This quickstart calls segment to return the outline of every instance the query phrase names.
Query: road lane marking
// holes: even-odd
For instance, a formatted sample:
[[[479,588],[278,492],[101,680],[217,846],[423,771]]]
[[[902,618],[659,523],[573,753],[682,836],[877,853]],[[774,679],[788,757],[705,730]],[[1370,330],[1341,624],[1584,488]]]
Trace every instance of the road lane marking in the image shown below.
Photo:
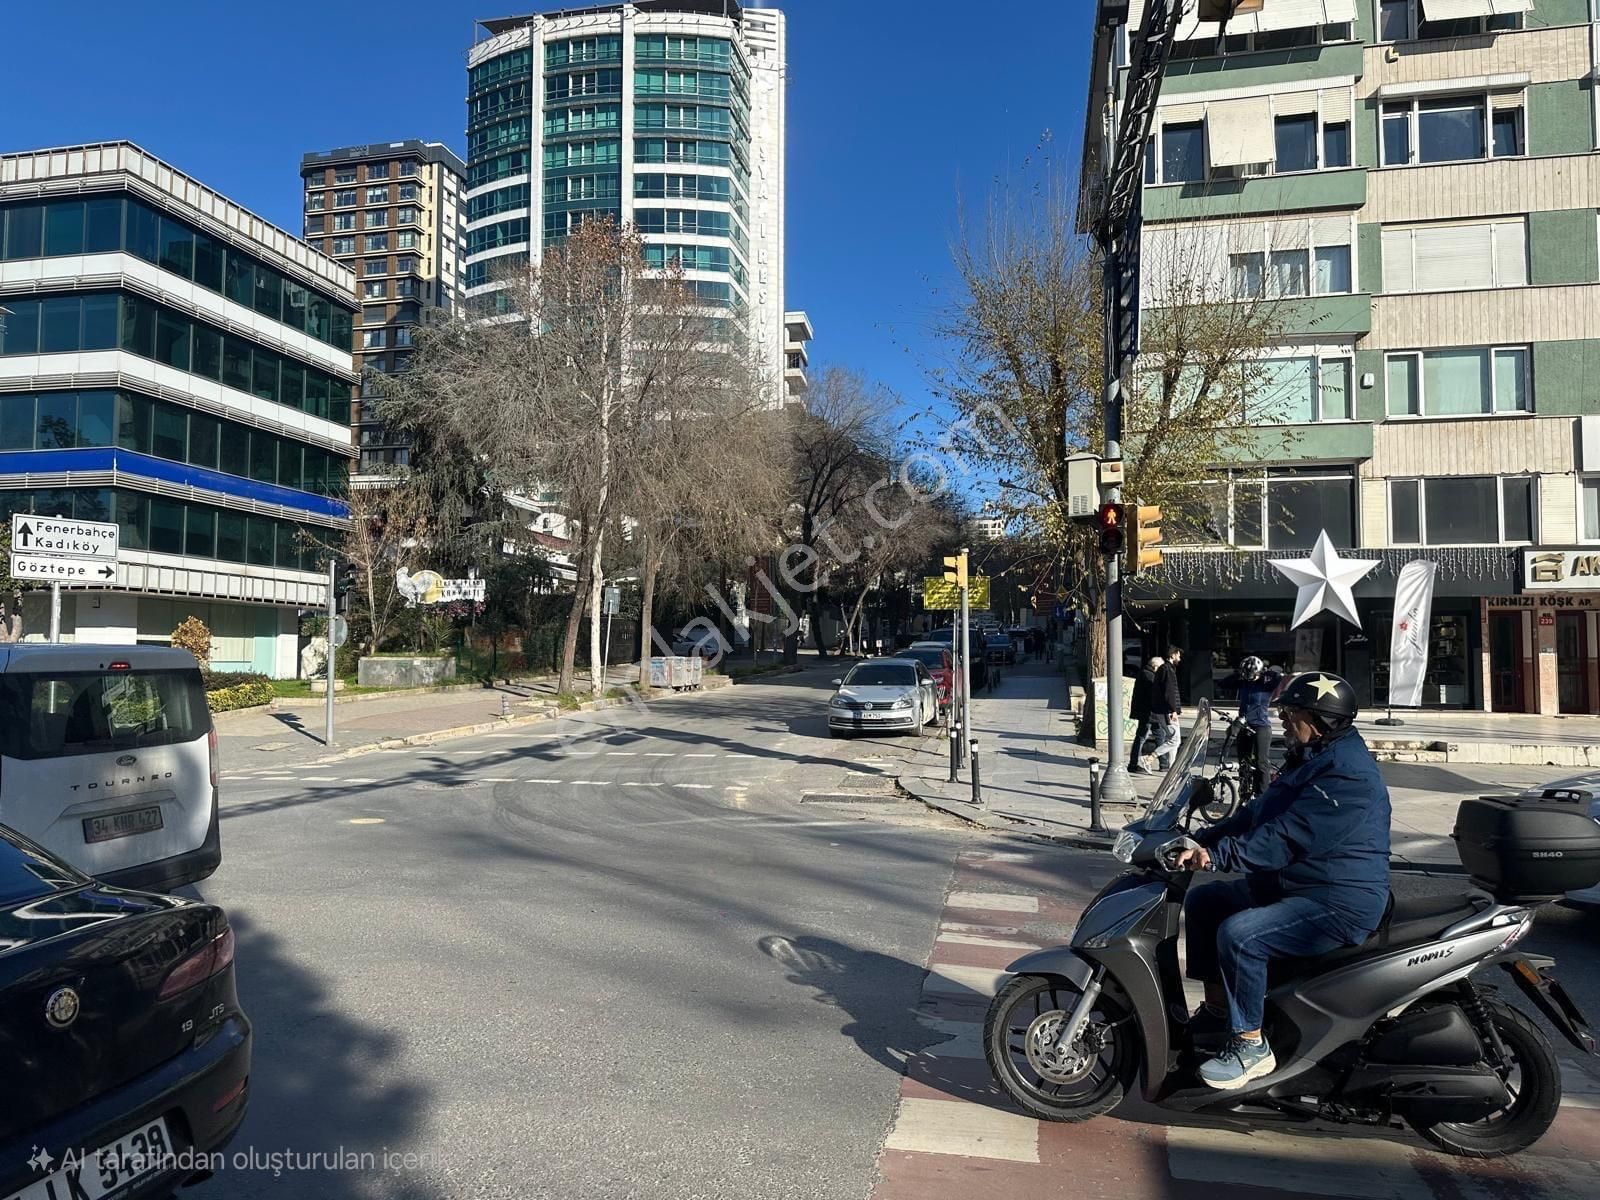
[[[965,995],[969,993],[984,997],[993,997],[1002,982],[1009,978],[1008,972],[982,967],[936,963],[930,965],[923,987],[924,992],[937,992],[943,994]]]
[[[655,786],[652,783],[631,781],[622,783],[621,786],[626,787],[642,787]]]
[[[562,781],[552,778],[536,778],[526,780],[525,782],[536,784],[557,784]]]
[[[355,777],[344,780],[346,784],[367,785],[377,783],[376,779],[364,777]]]
[[[957,892],[951,894],[947,902],[947,907],[1009,912],[1038,913],[1038,898],[1034,896],[980,892]]]
[[[675,757],[677,752],[645,752],[645,756],[650,757]]]
[[[487,782],[517,782],[516,777],[500,776],[475,776],[474,778],[480,781]]]
[[[686,789],[697,790],[708,790],[712,786],[708,784],[688,783],[675,783],[670,786]]]
[[[373,825],[386,823],[384,818],[354,818],[346,822],[353,825]]]
[[[937,941],[952,944],[1014,949],[1031,950],[1040,948],[1037,943],[1018,941],[966,933],[941,931],[936,937]]]
[[[333,782],[338,781],[338,777],[334,776],[303,776],[302,779],[308,782]]]
[[[600,752],[593,750],[565,750],[564,756],[572,757],[589,756],[596,756]]]
[[[1020,1115],[965,1101],[913,1098],[902,1099],[899,1111],[884,1147],[899,1150],[1038,1164],[1038,1122]]]
[[[581,781],[567,781],[569,786],[608,786],[608,781],[588,780]]]
[[[701,752],[692,752],[681,755],[686,758],[713,758],[717,756],[713,753]]]
[[[632,751],[607,751],[606,756],[611,757],[636,756],[638,752]]]

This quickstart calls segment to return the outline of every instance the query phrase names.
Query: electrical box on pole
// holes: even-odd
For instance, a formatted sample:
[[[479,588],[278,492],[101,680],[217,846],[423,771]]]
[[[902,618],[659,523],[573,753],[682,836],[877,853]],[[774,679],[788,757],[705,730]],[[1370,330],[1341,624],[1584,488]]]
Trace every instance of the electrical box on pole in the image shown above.
[[[1093,454],[1076,454],[1067,459],[1068,517],[1073,519],[1094,520],[1102,501],[1101,481],[1102,469],[1102,458]]]

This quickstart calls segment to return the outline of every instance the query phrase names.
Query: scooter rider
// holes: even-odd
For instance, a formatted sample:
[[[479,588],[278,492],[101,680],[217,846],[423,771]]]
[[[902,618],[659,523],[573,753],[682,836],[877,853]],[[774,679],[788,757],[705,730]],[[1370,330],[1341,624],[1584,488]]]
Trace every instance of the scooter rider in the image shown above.
[[[1253,792],[1257,795],[1264,791],[1270,778],[1271,726],[1270,701],[1283,681],[1281,673],[1268,669],[1261,657],[1250,655],[1242,660],[1232,680],[1237,692],[1240,717],[1253,736],[1253,760],[1250,765],[1254,775]]]
[[[1209,1028],[1231,1035],[1221,1053],[1200,1067],[1200,1080],[1217,1089],[1237,1089],[1277,1068],[1262,1031],[1268,960],[1275,957],[1310,957],[1366,940],[1380,924],[1389,896],[1390,799],[1377,764],[1352,724],[1358,708],[1350,684],[1337,676],[1312,671],[1292,678],[1277,702],[1291,748],[1282,771],[1257,802],[1226,821],[1192,835],[1203,847],[1180,852],[1179,867],[1241,873],[1244,879],[1210,883],[1190,890],[1185,907],[1188,975],[1206,983],[1206,1005],[1190,1020],[1191,1032],[1200,1039]]]

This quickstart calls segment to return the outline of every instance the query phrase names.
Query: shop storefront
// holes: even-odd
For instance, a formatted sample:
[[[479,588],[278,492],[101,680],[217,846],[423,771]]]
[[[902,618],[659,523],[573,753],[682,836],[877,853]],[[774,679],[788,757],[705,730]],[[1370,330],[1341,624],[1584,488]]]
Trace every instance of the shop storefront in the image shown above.
[[[1486,680],[1484,709],[1491,711],[1567,715],[1600,714],[1600,588],[1568,591],[1555,590],[1562,585],[1583,589],[1590,580],[1600,586],[1600,576],[1556,576],[1548,565],[1543,586],[1531,568],[1525,579],[1524,594],[1488,597],[1481,602],[1480,623],[1482,634],[1481,670]],[[1547,563],[1561,555],[1569,561],[1573,552],[1527,552],[1531,563],[1542,557]]]

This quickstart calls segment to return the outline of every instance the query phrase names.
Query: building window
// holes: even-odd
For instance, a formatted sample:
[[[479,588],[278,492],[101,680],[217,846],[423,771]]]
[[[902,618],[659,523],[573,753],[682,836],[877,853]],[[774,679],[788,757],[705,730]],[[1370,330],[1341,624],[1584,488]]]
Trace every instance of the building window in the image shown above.
[[[388,234],[366,234],[363,245],[365,252],[371,253],[388,250]]]
[[[316,191],[306,193],[306,211],[316,212],[324,211],[326,202],[326,192]]]
[[[362,332],[362,348],[368,350],[385,348],[386,342],[386,331],[382,329],[370,329]]]
[[[1581,528],[1583,539],[1591,541],[1600,541],[1600,476],[1589,476],[1580,478]]]
[[[1523,29],[1522,12],[1497,13],[1490,15],[1475,15],[1430,21],[1427,0],[1379,0],[1378,41],[1383,42],[1462,37]]]
[[[334,182],[338,184],[353,183],[356,181],[356,177],[357,171],[354,165],[335,168]]]
[[[413,329],[409,326],[402,326],[396,329],[395,334],[394,344],[396,348],[409,348],[412,344]]]
[[[1333,122],[1323,126],[1323,167],[1329,169],[1345,168],[1351,165],[1350,135],[1351,131],[1349,122]]]
[[[415,161],[401,161],[398,167],[398,173],[401,178],[417,176],[420,172],[420,164]]]
[[[1313,114],[1276,117],[1274,122],[1275,138],[1275,173],[1311,171],[1318,168],[1317,144],[1318,130],[1317,117]]]
[[[1384,167],[1480,160],[1485,158],[1522,156],[1525,152],[1521,93],[1493,93],[1440,98],[1425,98],[1383,103],[1381,110],[1381,160]]]
[[[1351,293],[1354,287],[1350,221],[1339,218],[1311,218],[1226,226],[1221,231],[1228,239],[1228,286],[1235,299],[1270,299]],[[1149,251],[1155,263],[1180,262],[1192,251],[1209,260],[1210,248],[1171,240]],[[1159,275],[1151,293],[1161,295]]]
[[[407,277],[396,280],[395,295],[399,298],[414,298],[420,296],[419,280]]]
[[[363,284],[363,299],[369,300],[386,298],[387,292],[387,283],[383,280],[365,280]]]
[[[331,239],[331,254],[336,256],[354,254],[356,249],[355,237],[340,237]]]
[[[390,168],[388,163],[372,163],[367,165],[367,180],[388,179],[390,172]]]
[[[387,204],[389,200],[389,189],[386,185],[376,187],[369,187],[366,191],[366,205],[380,205]]]
[[[409,206],[402,206],[397,211],[396,218],[397,224],[417,224],[420,220],[420,211],[417,207]]]
[[[367,228],[386,228],[388,224],[388,213],[386,209],[367,210],[365,223]]]
[[[401,230],[396,233],[396,248],[402,250],[408,250],[415,249],[418,244],[418,234],[411,230]]]
[[[332,217],[332,230],[337,231],[355,230],[357,213],[353,212],[346,213],[335,213]]]
[[[362,324],[370,326],[385,324],[387,319],[387,306],[378,305],[365,308],[362,313]]]
[[[1300,469],[1279,468],[1266,472],[1243,472],[1197,484],[1195,503],[1182,506],[1192,516],[1169,525],[1173,544],[1202,545],[1224,544],[1241,548],[1282,550],[1311,548],[1324,530],[1338,548],[1354,545],[1355,481],[1350,468],[1315,467]]]
[[[398,200],[403,201],[416,200],[419,194],[418,184],[411,182],[401,183],[398,188]]]
[[[306,219],[306,232],[307,236],[318,235],[323,234],[325,227],[325,218],[321,216],[308,216]]]
[[[1419,292],[1527,286],[1528,280],[1526,217],[1502,220],[1384,227],[1381,237],[1385,292]]]
[[[1455,417],[1532,411],[1529,372],[1529,351],[1527,347],[1498,348],[1466,348],[1389,354],[1386,361],[1387,409],[1390,416],[1438,416]]]
[[[1202,181],[1205,177],[1204,128],[1202,121],[1162,126],[1161,132],[1161,181],[1165,183]]]
[[[1250,396],[1244,417],[1250,423],[1277,423],[1300,424],[1349,420],[1353,415],[1351,409],[1352,360],[1347,357],[1305,357],[1262,360],[1249,366],[1247,384]]]
[[[395,259],[395,273],[402,274],[416,272],[419,267],[419,260],[414,257],[406,256],[400,256]]]
[[[1436,476],[1423,479],[1390,480],[1390,533],[1392,545],[1470,545],[1525,544],[1534,542],[1535,487],[1532,476]]]
[[[355,207],[357,196],[356,190],[344,190],[335,192],[334,197],[334,203],[335,207]]]
[[[364,274],[369,276],[386,274],[388,270],[388,260],[384,258],[366,260],[363,265]]]

